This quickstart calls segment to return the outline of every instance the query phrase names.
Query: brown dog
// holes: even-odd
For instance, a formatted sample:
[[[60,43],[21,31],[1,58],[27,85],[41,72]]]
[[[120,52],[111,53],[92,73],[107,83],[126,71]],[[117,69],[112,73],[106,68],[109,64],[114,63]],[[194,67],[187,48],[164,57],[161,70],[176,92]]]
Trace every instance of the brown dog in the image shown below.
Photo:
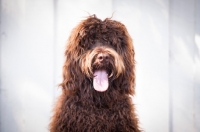
[[[63,82],[61,83],[62,89],[62,95],[60,96],[54,109],[54,114],[50,126],[50,131],[53,132],[140,132],[138,124],[138,120],[135,113],[134,114],[135,109],[130,95],[134,95],[135,79],[135,71],[134,50],[131,38],[127,31],[126,27],[121,23],[108,18],[103,21],[99,19],[94,15],[93,15],[80,23],[72,32],[68,40],[66,51],[65,53],[66,59],[63,69]]]

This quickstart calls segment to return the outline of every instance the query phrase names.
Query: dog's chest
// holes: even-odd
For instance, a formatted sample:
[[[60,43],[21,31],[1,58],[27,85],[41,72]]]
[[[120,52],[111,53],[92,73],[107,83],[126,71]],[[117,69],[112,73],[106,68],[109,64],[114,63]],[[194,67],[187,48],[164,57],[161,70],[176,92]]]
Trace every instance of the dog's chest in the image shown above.
[[[89,131],[96,132],[104,131],[109,132],[115,132],[127,129],[123,127],[127,127],[131,122],[129,118],[130,114],[122,104],[120,105],[115,104],[114,106],[109,108],[109,107],[104,108],[102,107],[97,107],[92,105],[88,105],[86,106],[79,103],[77,103],[73,105],[70,105],[74,107],[69,107],[67,108],[71,108],[67,110],[69,122],[66,124],[72,124],[67,128],[71,127],[71,130],[76,131],[82,131],[91,132]],[[79,129],[80,127],[81,129],[81,130]]]

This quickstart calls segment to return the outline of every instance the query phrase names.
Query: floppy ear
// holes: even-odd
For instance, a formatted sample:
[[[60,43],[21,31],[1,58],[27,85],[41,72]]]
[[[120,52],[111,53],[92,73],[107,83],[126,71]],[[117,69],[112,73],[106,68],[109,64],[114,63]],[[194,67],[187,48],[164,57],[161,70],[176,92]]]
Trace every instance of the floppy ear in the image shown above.
[[[131,95],[134,95],[135,91],[135,62],[134,58],[135,54],[132,40],[125,26],[122,26],[122,30],[125,31],[125,34],[122,41],[121,40],[122,45],[127,45],[126,50],[127,51],[121,52],[121,54],[124,59],[125,71],[123,75],[122,75],[120,79],[122,80],[118,82],[122,82],[121,84],[121,88],[122,92],[124,92]]]
[[[84,78],[81,72],[79,64],[79,58],[82,53],[83,53],[84,49],[80,46],[79,45],[80,41],[82,37],[81,31],[82,33],[83,31],[83,25],[84,21],[82,21],[77,27],[73,29],[69,38],[68,39],[66,48],[65,53],[65,60],[63,68],[63,80],[61,84],[60,85],[66,93],[67,92],[76,92],[76,91],[81,85],[81,83]]]

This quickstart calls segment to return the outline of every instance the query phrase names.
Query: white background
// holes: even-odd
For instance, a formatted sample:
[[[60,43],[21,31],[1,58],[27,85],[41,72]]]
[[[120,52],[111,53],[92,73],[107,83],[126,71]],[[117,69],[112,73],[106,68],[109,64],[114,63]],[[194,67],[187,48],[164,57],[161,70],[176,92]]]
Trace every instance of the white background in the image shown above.
[[[62,69],[64,52],[66,41],[72,29],[89,14],[96,14],[99,18],[104,19],[111,16],[114,11],[113,19],[120,21],[125,24],[134,41],[137,65],[136,68],[136,94],[133,100],[136,105],[141,128],[147,132],[200,132],[200,0],[0,0],[0,85],[0,132],[48,132],[48,126],[52,113],[53,103],[60,93],[57,85],[62,81]]]

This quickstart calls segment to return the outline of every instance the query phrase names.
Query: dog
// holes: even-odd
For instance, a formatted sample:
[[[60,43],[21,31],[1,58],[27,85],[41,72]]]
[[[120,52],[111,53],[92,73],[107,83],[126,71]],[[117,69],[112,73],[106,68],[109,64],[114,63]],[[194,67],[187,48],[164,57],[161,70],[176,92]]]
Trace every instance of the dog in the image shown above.
[[[135,113],[135,108],[130,95],[134,95],[135,83],[135,63],[134,56],[135,54],[132,40],[125,26],[120,22],[107,18],[103,21],[94,15],[91,15],[81,22],[72,31],[67,43],[65,54],[65,62],[63,68],[63,80],[60,85],[62,88],[62,93],[58,99],[54,108],[54,113],[49,126],[50,132],[141,132],[138,119]]]

